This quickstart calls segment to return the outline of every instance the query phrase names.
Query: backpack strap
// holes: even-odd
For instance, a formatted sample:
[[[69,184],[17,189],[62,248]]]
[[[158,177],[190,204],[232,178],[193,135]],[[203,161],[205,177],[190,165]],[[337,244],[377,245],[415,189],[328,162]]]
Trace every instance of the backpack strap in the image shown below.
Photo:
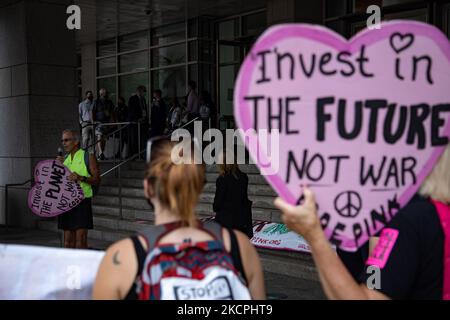
[[[448,204],[432,199],[431,198],[432,203],[433,203],[440,220],[442,228],[444,235],[444,254],[443,259],[444,263],[443,274],[443,300],[450,300],[450,207]]]
[[[133,243],[133,244],[136,254],[138,265],[138,267],[136,277],[140,275],[142,273],[144,266],[144,264],[147,253],[140,241],[138,235],[134,235],[130,237],[130,238]]]
[[[238,241],[235,232],[231,228],[227,228],[230,238],[230,254],[232,258],[234,266],[238,270],[245,281],[246,285],[248,282],[243,265]]]
[[[219,241],[223,244],[222,227],[221,225],[214,221],[207,221],[202,223],[200,228],[205,231],[212,235],[215,239]]]

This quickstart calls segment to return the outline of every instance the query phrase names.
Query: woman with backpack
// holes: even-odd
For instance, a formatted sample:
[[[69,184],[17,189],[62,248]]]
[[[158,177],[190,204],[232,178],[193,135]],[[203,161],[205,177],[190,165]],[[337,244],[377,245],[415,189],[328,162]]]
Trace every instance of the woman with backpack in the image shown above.
[[[122,240],[109,247],[99,268],[93,291],[93,299],[140,299],[144,300],[175,299],[183,300],[198,299],[265,299],[265,292],[262,268],[257,252],[244,233],[230,229],[223,228],[214,222],[199,222],[195,214],[195,209],[205,181],[205,165],[194,164],[194,151],[186,161],[176,165],[172,160],[172,153],[185,158],[184,149],[178,149],[177,143],[161,138],[155,138],[148,145],[149,158],[144,180],[144,193],[154,210],[156,224],[140,235]]]

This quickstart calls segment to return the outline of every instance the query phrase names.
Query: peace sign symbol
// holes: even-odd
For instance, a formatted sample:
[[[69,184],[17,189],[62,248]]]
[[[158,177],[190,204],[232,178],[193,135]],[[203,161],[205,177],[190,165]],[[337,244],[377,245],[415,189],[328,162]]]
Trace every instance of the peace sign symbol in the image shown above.
[[[336,196],[334,203],[335,210],[343,217],[348,217],[352,218],[357,216],[360,211],[362,206],[362,202],[361,198],[357,192],[353,191],[344,191]]]

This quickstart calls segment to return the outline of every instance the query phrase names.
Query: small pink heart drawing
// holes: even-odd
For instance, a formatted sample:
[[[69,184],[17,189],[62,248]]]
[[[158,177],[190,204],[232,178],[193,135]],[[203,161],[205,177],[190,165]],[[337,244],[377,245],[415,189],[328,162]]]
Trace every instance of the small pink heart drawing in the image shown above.
[[[380,29],[362,31],[349,40],[324,27],[305,24],[289,24],[274,26],[265,31],[252,48],[241,67],[235,86],[234,105],[234,116],[244,142],[253,160],[265,174],[265,178],[281,197],[294,205],[301,200],[301,184],[308,184],[315,194],[320,218],[327,237],[333,244],[346,251],[354,251],[366,242],[370,236],[376,235],[415,194],[449,143],[450,130],[450,42],[444,34],[433,26],[424,23],[408,21],[394,21],[381,24]],[[269,143],[262,133],[279,140]]]
[[[413,44],[414,38],[413,34],[410,33],[406,34],[394,33],[390,38],[390,42],[391,46],[396,53],[400,53],[408,48]]]
[[[80,204],[84,197],[83,191],[79,183],[67,180],[72,171],[56,160],[45,160],[39,162],[34,169],[35,183],[29,192],[28,201],[28,205],[33,213],[41,217],[54,217],[70,210]]]

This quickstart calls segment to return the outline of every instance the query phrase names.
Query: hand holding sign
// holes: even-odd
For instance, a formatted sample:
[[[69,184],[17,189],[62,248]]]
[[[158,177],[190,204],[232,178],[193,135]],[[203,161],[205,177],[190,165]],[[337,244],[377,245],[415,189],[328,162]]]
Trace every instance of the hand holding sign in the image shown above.
[[[35,169],[35,184],[29,192],[28,204],[33,213],[41,217],[53,217],[68,211],[78,205],[84,198],[84,194],[80,184],[69,178],[74,175],[70,170],[57,160],[46,160],[38,163]]]
[[[271,172],[265,177],[282,198],[293,205],[299,194],[298,184],[308,184],[314,192],[319,206],[318,214],[327,236],[332,243],[344,250],[354,251],[389,222],[399,209],[409,201],[431,170],[449,141],[450,131],[450,42],[436,27],[416,22],[397,21],[382,24],[381,29],[365,30],[349,40],[323,27],[300,24],[281,25],[270,28],[260,37],[243,63],[235,87],[235,118],[250,154],[262,172]],[[274,154],[259,133],[263,131],[280,139],[276,144],[280,151]],[[255,138],[256,143],[247,137]]]
[[[296,232],[304,237],[309,242],[311,242],[313,236],[318,234],[318,229],[320,232],[321,226],[320,221],[317,215],[317,212],[315,198],[313,192],[309,188],[305,187],[303,190],[304,198],[304,203],[301,205],[296,207],[286,202],[280,198],[277,198],[274,203],[277,208],[283,213],[282,217],[283,221],[289,229]]]

